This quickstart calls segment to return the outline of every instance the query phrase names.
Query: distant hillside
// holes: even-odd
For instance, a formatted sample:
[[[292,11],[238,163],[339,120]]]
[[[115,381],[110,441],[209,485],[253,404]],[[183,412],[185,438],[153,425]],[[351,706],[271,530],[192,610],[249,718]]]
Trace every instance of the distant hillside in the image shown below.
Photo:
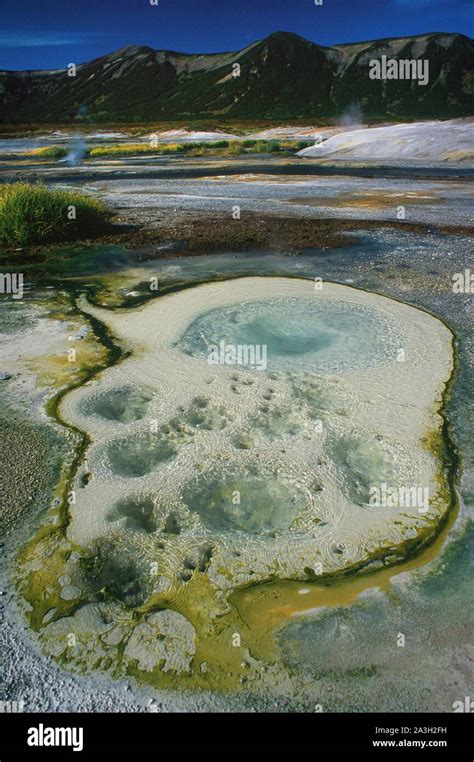
[[[61,122],[82,121],[133,122],[203,118],[282,119],[339,117],[356,104],[364,117],[400,118],[458,117],[474,113],[474,41],[461,34],[434,33],[414,37],[323,47],[292,33],[278,32],[239,51],[219,54],[185,54],[169,51],[156,51],[148,47],[132,46],[77,66],[77,77],[68,77],[66,70],[44,71],[0,71],[0,122]],[[429,59],[430,82],[424,87],[411,80],[373,80],[369,78],[369,60],[383,56],[393,59]],[[240,77],[232,76],[233,64],[240,64]]]

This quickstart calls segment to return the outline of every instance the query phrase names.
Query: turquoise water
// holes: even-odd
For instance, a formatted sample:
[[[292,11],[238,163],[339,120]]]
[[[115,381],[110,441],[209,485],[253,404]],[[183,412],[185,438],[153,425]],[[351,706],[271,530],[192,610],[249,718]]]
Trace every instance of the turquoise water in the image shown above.
[[[84,415],[93,415],[98,416],[107,420],[123,423],[129,423],[144,418],[147,412],[148,404],[152,398],[149,395],[137,389],[128,386],[120,388],[113,389],[88,398],[82,403],[82,411]]]
[[[267,370],[293,368],[306,371],[333,372],[366,368],[395,361],[401,340],[391,323],[380,310],[337,300],[319,300],[316,296],[307,298],[295,297],[283,297],[247,302],[241,305],[214,309],[199,316],[186,330],[178,343],[179,347],[188,354],[209,357],[210,348],[224,342],[226,346],[263,346],[267,348]]]
[[[303,508],[307,499],[305,494],[276,479],[247,473],[242,474],[232,473],[214,473],[192,482],[184,489],[183,500],[190,510],[198,513],[206,525],[219,531],[240,531],[250,534],[260,534],[274,530],[287,530]]]

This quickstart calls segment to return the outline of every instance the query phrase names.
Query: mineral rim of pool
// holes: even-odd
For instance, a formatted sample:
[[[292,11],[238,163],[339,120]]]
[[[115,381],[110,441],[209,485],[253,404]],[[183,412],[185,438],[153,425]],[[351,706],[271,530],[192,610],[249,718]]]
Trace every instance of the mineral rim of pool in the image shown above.
[[[65,421],[88,433],[90,443],[73,485],[75,497],[55,567],[58,592],[35,590],[41,601],[40,625],[49,653],[60,654],[59,635],[74,631],[117,650],[117,659],[130,659],[144,675],[160,663],[165,672],[186,672],[217,618],[229,616],[228,595],[255,583],[325,579],[368,566],[395,563],[435,535],[451,503],[438,448],[442,423],[439,407],[453,366],[452,335],[446,326],[430,314],[385,297],[346,286],[292,278],[249,277],[199,286],[159,298],[138,308],[114,312],[80,304],[107,326],[128,354],[126,359],[64,397],[60,412]],[[100,592],[102,613],[88,606]],[[216,348],[230,360],[216,363]],[[130,619],[133,610],[146,619]],[[128,626],[132,633],[120,644]]]
[[[216,546],[207,572],[212,581],[228,589],[277,574],[283,578],[305,578],[307,568],[326,575],[357,565],[381,551],[394,550],[438,522],[448,508],[439,481],[440,463],[424,442],[442,423],[438,410],[443,389],[452,371],[451,334],[444,324],[425,312],[381,296],[326,282],[320,291],[312,281],[280,278],[244,278],[192,288],[123,313],[91,309],[132,353],[129,359],[103,373],[97,381],[67,395],[62,407],[64,417],[90,434],[92,443],[86,459],[93,478],[79,491],[68,530],[72,541],[88,545],[113,531],[129,527],[132,518],[119,515],[124,499],[150,506],[157,543],[172,515],[180,527],[173,550],[178,574],[181,561],[202,539]],[[266,347],[266,367],[209,362],[209,347]]]

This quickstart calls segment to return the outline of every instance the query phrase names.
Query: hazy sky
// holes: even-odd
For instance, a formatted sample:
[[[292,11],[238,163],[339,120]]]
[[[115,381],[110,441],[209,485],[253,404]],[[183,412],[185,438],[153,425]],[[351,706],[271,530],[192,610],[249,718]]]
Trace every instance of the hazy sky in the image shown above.
[[[94,58],[128,44],[144,44],[159,49],[169,49],[187,52],[212,52],[238,49],[277,30],[292,31],[323,45],[437,31],[456,31],[473,36],[473,0],[323,0],[323,6],[315,6],[315,0],[158,0],[158,6],[152,6],[149,0],[0,0],[0,69],[62,68],[71,62],[78,63]]]

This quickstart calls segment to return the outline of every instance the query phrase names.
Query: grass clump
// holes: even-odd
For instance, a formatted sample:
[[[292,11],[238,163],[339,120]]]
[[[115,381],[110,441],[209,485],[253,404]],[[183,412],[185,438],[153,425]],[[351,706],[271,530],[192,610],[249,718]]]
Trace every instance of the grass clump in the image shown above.
[[[186,151],[188,147],[184,144],[172,144],[165,143],[154,146],[148,143],[139,143],[135,144],[132,143],[128,144],[122,144],[97,146],[90,149],[88,155],[90,158],[113,157],[139,156],[145,154],[171,154],[182,153]]]
[[[159,143],[155,145],[148,143],[129,143],[98,146],[91,148],[88,155],[90,158],[140,156],[145,155],[170,155],[185,154],[191,157],[210,156],[218,156],[222,157],[247,154],[284,153],[291,153],[311,144],[303,141],[249,140],[240,141],[236,140],[227,140],[175,143]]]
[[[280,140],[246,139],[239,140],[191,141],[180,143],[160,143],[154,144],[150,142],[105,144],[91,147],[87,149],[86,158],[122,158],[152,155],[168,156],[185,154],[191,157],[212,156],[223,157],[250,154],[293,153],[312,144],[312,141],[294,140]],[[62,159],[68,155],[68,149],[60,146],[46,146],[23,153],[22,157],[45,159]]]
[[[68,151],[65,147],[57,146],[46,146],[33,149],[23,154],[24,156],[41,158],[45,158],[58,159],[66,157],[68,155]]]
[[[0,186],[0,243],[10,246],[20,247],[31,244],[62,241],[93,236],[107,229],[110,214],[104,204],[98,200],[78,192],[58,190],[50,190],[43,186],[20,182]]]

